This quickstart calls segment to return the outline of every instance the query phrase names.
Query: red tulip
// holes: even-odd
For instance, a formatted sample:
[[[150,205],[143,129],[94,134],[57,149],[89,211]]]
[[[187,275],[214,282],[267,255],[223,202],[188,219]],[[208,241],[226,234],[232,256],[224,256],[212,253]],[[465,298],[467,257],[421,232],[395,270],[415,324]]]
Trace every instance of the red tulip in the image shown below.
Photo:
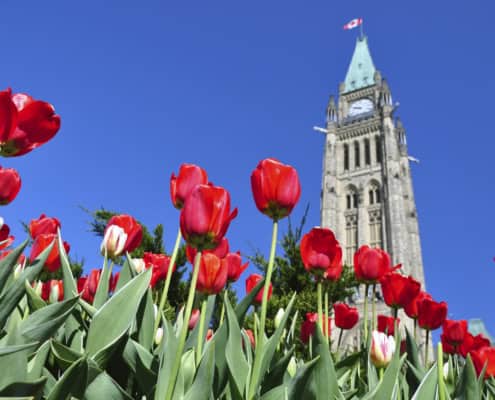
[[[253,289],[263,278],[261,275],[257,274],[252,274],[246,279],[245,283],[246,287],[246,293],[250,293]],[[253,301],[255,304],[260,305],[262,302],[263,295],[264,291],[264,287],[263,286],[257,294]],[[269,287],[267,300],[269,300],[272,294],[273,285],[270,283]]]
[[[313,336],[316,326],[317,321],[318,322],[318,313],[306,313],[305,319],[301,325],[300,337],[302,342],[306,344],[309,340],[310,336]],[[327,322],[329,337],[331,330],[331,320],[332,319],[328,318]],[[325,316],[323,316],[323,320],[325,320]]]
[[[479,377],[486,364],[486,369],[484,379],[495,377],[495,347],[484,347],[482,348],[471,352],[471,355],[473,363]]]
[[[29,259],[31,263],[52,243],[54,243],[53,247],[46,260],[44,266],[44,268],[50,272],[55,272],[60,268],[61,264],[60,256],[58,247],[57,242],[57,234],[40,234],[33,242]],[[70,245],[64,241],[63,243],[66,253],[68,253],[70,249]]]
[[[32,238],[34,239],[41,234],[57,234],[57,230],[61,227],[61,225],[58,219],[53,217],[48,217],[47,218],[45,214],[41,214],[37,220],[31,220],[29,227],[29,232]]]
[[[9,236],[10,232],[10,229],[8,225],[4,223],[2,218],[0,216],[0,250],[2,250],[8,247],[12,244],[14,240],[14,236]]]
[[[442,301],[443,302],[435,302],[434,300],[426,298],[418,303],[418,324],[421,328],[429,330],[434,330],[439,328],[444,322],[446,318],[447,314],[447,303]]]
[[[26,262],[26,258],[25,255],[21,254],[19,257],[19,258],[17,261],[18,266],[19,264],[24,266]],[[6,257],[10,254],[12,250],[7,250],[0,253],[0,260],[4,259]]]
[[[6,205],[13,201],[16,197],[20,190],[21,186],[21,179],[18,173],[15,169],[9,168],[2,168],[0,165],[0,205]]]
[[[421,284],[410,276],[406,277],[398,273],[386,273],[380,280],[385,303],[390,307],[398,309],[404,307],[412,301],[420,292]]]
[[[19,93],[12,95],[10,89],[0,92],[0,138],[0,155],[7,156],[19,156],[27,153],[47,142],[57,133],[60,127],[60,117],[56,115],[52,105],[43,101],[35,100],[28,95]]]
[[[207,330],[206,337],[206,341],[207,341],[211,340],[214,334],[213,330],[211,328]]]
[[[393,317],[382,315],[378,315],[377,320],[377,330],[380,332],[386,333],[387,335],[394,336],[395,334],[395,325],[396,323],[398,327],[399,326],[400,320],[399,318],[396,319]]]
[[[252,173],[251,178],[251,185],[254,198],[257,207],[261,212],[274,220],[278,220],[289,215],[300,198],[301,190],[300,184],[297,172],[293,167],[281,163],[275,159],[270,158],[260,161],[256,168]]]
[[[167,275],[171,260],[170,257],[164,254],[156,254],[148,252],[145,252],[143,256],[143,260],[146,268],[152,268],[152,276],[150,281],[150,285],[153,289],[157,284],[165,279]],[[173,272],[175,269],[175,264],[173,267]]]
[[[490,340],[481,334],[474,336],[469,332],[467,332],[462,343],[459,345],[458,353],[461,354],[465,359],[469,353],[476,350],[480,349],[484,347],[489,347],[491,344]]]
[[[212,249],[218,246],[221,240],[225,235],[230,223],[237,215],[237,208],[230,212],[230,195],[225,189],[217,186],[199,185],[193,189],[181,211],[180,218],[180,227],[182,235],[189,245],[199,250]]]
[[[135,250],[141,243],[143,235],[142,228],[141,226],[132,216],[123,214],[124,215],[116,215],[110,218],[108,222],[105,230],[105,234],[112,225],[115,225],[123,229],[127,237],[124,247],[123,252],[131,252]]]
[[[216,248],[209,250],[203,250],[201,254],[208,253],[212,253],[221,259],[227,256],[229,252],[229,243],[227,238],[223,237]],[[188,260],[191,264],[194,264],[194,260],[198,250],[186,244],[186,256]]]
[[[228,271],[226,266],[222,266],[221,260],[215,255],[211,253],[206,253],[201,256],[197,285],[196,286],[197,291],[210,295],[219,293],[225,286],[227,282]]]
[[[83,276],[77,279],[77,287],[78,291],[81,295],[82,299],[91,304],[93,303],[96,292],[101,274],[101,270],[93,269],[88,276]]]
[[[199,184],[207,184],[208,180],[206,171],[200,167],[193,164],[181,164],[178,175],[177,177],[173,172],[170,181],[170,190],[172,202],[177,209],[182,209],[183,206],[186,199],[193,189]]]
[[[193,309],[191,313],[191,317],[190,317],[188,325],[188,329],[190,330],[194,329],[199,319],[200,315],[200,310],[198,309]]]
[[[430,295],[426,292],[422,291],[420,291],[417,296],[413,299],[407,304],[405,305],[404,310],[407,316],[413,319],[417,319],[418,315],[418,303],[421,301],[426,298],[431,299],[432,299]]]
[[[109,288],[109,292],[115,292],[120,276],[120,272],[116,272],[116,273],[111,275],[110,277]]]
[[[228,282],[233,282],[237,281],[242,273],[248,266],[249,262],[242,264],[242,259],[239,251],[235,253],[229,253],[221,260],[223,267],[227,269],[228,273]]]
[[[335,315],[335,324],[338,328],[343,329],[352,329],[357,323],[359,319],[359,315],[358,311],[356,307],[351,307],[344,303],[335,303],[333,307]]]
[[[327,272],[327,276],[336,277],[332,274],[336,271],[340,271],[338,278],[342,270],[342,250],[332,231],[326,228],[313,228],[310,232],[303,236],[300,246],[300,250],[301,256],[305,269],[317,276],[321,276]]]
[[[466,320],[452,320],[446,319],[443,325],[443,329],[441,337],[442,341],[442,346],[444,343],[452,346],[456,351],[464,340],[467,333],[467,328],[468,328]]]
[[[387,273],[391,271],[391,263],[389,255],[381,249],[375,248],[371,248],[366,245],[362,245],[354,255],[354,268],[356,280],[370,284],[375,284]]]
[[[250,343],[252,348],[255,348],[255,339],[253,331],[250,329],[244,329],[245,334],[248,336]],[[244,341],[243,344],[244,346]]]
[[[51,303],[62,301],[64,297],[63,282],[62,280],[49,280],[45,282],[38,282],[37,284],[33,283],[33,286],[38,294],[44,301],[48,301]]]

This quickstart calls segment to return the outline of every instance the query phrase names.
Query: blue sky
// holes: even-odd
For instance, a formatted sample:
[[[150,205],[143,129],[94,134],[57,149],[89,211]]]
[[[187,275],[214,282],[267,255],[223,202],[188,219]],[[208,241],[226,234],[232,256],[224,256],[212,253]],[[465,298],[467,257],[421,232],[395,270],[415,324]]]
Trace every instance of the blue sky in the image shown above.
[[[88,232],[88,218],[78,206],[94,209],[101,206],[132,214],[149,226],[164,223],[168,250],[174,241],[179,216],[169,201],[169,176],[183,162],[194,162],[206,168],[212,181],[229,189],[240,212],[228,234],[233,247],[249,254],[254,247],[269,253],[270,221],[255,210],[248,177],[259,160],[274,156],[298,169],[302,183],[302,196],[293,218],[299,220],[307,203],[311,206],[307,228],[318,224],[323,137],[310,128],[323,122],[328,95],[337,93],[339,82],[343,80],[354,46],[357,31],[342,31],[342,25],[355,17],[363,17],[374,62],[390,84],[394,99],[400,102],[399,114],[406,128],[410,153],[422,162],[412,166],[422,241],[427,288],[437,300],[447,300],[451,318],[482,317],[493,334],[495,322],[491,293],[495,282],[494,207],[495,196],[493,150],[495,145],[493,119],[495,85],[493,41],[495,29],[491,19],[495,9],[491,1],[460,2],[333,1],[205,1],[175,2],[153,1],[92,1],[4,2],[0,5],[3,55],[0,70],[0,85],[52,102],[62,118],[62,128],[53,141],[24,157],[0,160],[3,165],[19,169],[24,183],[17,200],[0,211],[19,239],[23,237],[19,221],[28,221],[43,212],[61,219],[64,238],[72,244],[71,255],[85,259],[87,268],[100,267],[99,240]]]

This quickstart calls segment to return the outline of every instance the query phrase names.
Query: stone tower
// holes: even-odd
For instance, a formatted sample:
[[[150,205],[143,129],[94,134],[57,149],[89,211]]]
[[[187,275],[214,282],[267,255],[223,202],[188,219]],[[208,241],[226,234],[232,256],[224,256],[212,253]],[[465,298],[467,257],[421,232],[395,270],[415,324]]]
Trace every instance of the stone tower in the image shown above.
[[[353,265],[353,255],[360,246],[366,244],[386,250],[390,255],[394,264],[402,264],[404,273],[411,275],[425,285],[418,224],[404,126],[395,114],[396,110],[388,84],[374,65],[365,35],[357,39],[353,55],[344,82],[340,83],[338,100],[331,96],[326,111],[326,127],[323,166],[321,210],[321,225],[333,230],[342,247],[345,265]],[[355,300],[359,305],[363,300],[363,292]],[[384,310],[384,303],[378,305],[378,310]],[[357,336],[355,331],[349,335]],[[404,316],[401,321],[409,320]]]

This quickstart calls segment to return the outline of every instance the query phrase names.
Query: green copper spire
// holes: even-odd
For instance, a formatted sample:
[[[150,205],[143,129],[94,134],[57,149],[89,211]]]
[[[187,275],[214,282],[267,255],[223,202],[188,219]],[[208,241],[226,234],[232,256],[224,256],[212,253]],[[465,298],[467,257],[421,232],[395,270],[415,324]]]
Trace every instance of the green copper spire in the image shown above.
[[[372,85],[374,83],[375,67],[368,47],[366,35],[357,38],[355,49],[345,78],[345,92],[349,92]]]

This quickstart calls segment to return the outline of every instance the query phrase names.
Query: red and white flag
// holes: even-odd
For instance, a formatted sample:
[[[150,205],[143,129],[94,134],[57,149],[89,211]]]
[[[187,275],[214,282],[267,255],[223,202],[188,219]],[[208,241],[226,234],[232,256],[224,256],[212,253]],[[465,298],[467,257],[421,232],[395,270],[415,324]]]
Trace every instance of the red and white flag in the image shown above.
[[[352,20],[343,26],[344,31],[345,30],[348,30],[353,29],[357,27],[363,23],[363,19],[361,18],[357,18]]]

